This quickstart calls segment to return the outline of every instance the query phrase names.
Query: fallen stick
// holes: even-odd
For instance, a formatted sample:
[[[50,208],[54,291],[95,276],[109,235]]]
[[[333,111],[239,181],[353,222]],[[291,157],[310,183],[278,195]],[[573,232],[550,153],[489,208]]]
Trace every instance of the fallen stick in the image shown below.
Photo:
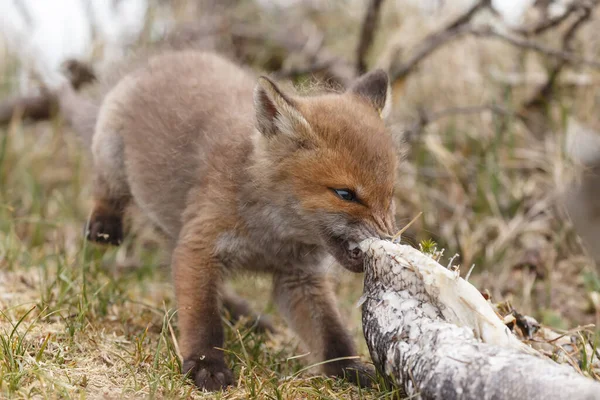
[[[478,290],[459,276],[458,272],[444,267],[431,257],[411,247],[381,240],[369,239],[360,244],[366,254],[364,294],[362,300],[363,330],[373,361],[381,374],[404,391],[404,395],[424,399],[571,399],[600,399],[600,384],[575,372],[572,368],[552,361],[518,340],[506,326]]]
[[[17,96],[4,99],[0,99],[0,126],[9,124],[15,116],[25,120],[40,121],[50,119],[59,111],[60,107],[58,100],[53,92],[45,89],[38,95]],[[95,74],[89,66],[84,63],[74,60],[67,60],[63,66],[70,83],[74,90],[77,90],[83,86],[96,80]]]
[[[49,119],[54,114],[58,108],[54,97],[46,92],[39,95],[21,96],[16,96],[3,99],[0,102],[0,126],[9,124],[15,115],[23,119],[30,119],[36,121]]]

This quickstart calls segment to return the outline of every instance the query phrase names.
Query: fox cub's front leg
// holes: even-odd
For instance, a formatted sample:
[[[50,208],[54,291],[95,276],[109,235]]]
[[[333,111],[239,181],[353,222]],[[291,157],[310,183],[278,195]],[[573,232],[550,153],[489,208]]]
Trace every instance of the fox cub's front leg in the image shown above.
[[[343,324],[335,303],[335,295],[330,283],[321,274],[310,274],[299,272],[287,275],[279,274],[274,276],[274,298],[281,312],[318,361],[323,361],[341,358],[347,358],[342,360],[327,362],[323,365],[323,370],[327,375],[343,377],[361,386],[366,387],[370,386],[376,372],[373,368],[354,359],[356,352],[353,341]]]
[[[225,363],[223,351],[224,333],[221,320],[219,294],[222,284],[222,268],[220,264],[213,256],[208,243],[204,241],[203,235],[187,236],[183,235],[173,253],[173,271],[178,313],[178,325],[180,333],[179,343],[183,359],[183,373],[188,373],[198,387],[210,391],[218,390],[233,384],[233,374]]]

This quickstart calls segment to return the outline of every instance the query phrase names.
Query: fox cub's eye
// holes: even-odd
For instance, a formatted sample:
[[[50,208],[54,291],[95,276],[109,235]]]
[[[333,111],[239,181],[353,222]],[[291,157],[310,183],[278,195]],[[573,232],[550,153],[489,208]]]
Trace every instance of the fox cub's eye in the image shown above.
[[[354,202],[358,202],[358,199],[356,195],[352,190],[348,189],[332,189],[340,198],[346,201]]]

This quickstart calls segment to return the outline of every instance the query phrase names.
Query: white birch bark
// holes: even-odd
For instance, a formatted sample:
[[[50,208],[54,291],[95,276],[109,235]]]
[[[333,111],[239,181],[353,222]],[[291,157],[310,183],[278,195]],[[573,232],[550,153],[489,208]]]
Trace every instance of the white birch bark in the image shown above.
[[[518,340],[502,322],[491,306],[475,288],[455,272],[443,267],[430,257],[411,247],[380,240],[368,239],[360,245],[366,253],[365,287],[362,302],[364,334],[374,363],[380,372],[412,398],[431,399],[498,399],[600,399],[600,383],[579,374],[568,366],[559,364],[541,355]]]

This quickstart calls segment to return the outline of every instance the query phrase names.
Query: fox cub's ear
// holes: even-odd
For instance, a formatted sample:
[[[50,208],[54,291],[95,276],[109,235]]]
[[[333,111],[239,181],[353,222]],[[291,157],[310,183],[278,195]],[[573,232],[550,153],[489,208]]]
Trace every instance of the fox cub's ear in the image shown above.
[[[391,109],[391,88],[389,84],[389,79],[387,73],[381,69],[376,69],[359,77],[350,87],[349,91],[354,94],[359,95],[371,103],[383,119],[387,118]]]
[[[282,134],[291,137],[298,135],[302,130],[309,127],[308,123],[296,107],[294,101],[285,95],[274,82],[262,75],[259,79],[254,91],[254,100],[257,122],[257,128],[264,136],[269,137]]]

